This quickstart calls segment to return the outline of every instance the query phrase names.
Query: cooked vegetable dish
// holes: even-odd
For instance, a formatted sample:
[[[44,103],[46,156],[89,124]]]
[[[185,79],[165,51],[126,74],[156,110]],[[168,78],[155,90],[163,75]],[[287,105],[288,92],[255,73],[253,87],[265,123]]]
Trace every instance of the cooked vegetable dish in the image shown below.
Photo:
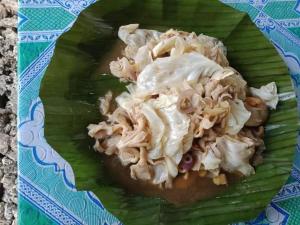
[[[222,42],[212,37],[171,29],[163,33],[153,30],[139,29],[138,23],[119,27],[118,37],[126,44],[122,57],[110,63],[111,73],[122,81],[128,83],[127,90],[114,98],[113,93],[109,92],[100,99],[100,105],[101,113],[108,118],[98,124],[92,124],[88,125],[89,135],[95,139],[95,150],[106,155],[114,155],[118,157],[122,165],[130,168],[130,175],[132,179],[146,181],[154,185],[158,185],[162,188],[172,188],[174,179],[180,175],[188,178],[190,172],[195,171],[202,177],[210,177],[215,185],[228,185],[227,176],[228,172],[244,176],[249,176],[255,173],[254,166],[262,162],[262,153],[264,149],[264,125],[268,117],[269,109],[275,109],[278,102],[277,85],[273,82],[259,88],[248,87],[246,82],[238,71],[231,67],[226,56],[226,49]]]

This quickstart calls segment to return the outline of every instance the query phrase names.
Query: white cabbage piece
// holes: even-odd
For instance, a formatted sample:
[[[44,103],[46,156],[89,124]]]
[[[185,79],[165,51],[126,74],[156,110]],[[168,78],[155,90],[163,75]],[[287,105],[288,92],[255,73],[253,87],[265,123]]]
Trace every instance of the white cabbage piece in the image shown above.
[[[182,55],[186,52],[194,51],[200,53],[219,64],[222,66],[227,66],[229,65],[228,61],[226,57],[226,49],[222,42],[215,38],[200,34],[198,37],[194,32],[190,33],[171,29],[161,35],[160,40],[153,48],[153,55],[155,58],[169,52],[170,56]]]
[[[221,41],[214,37],[208,36],[203,34],[199,34],[197,38],[200,44],[208,46],[212,48],[215,47],[219,48],[223,55],[224,53],[225,57],[227,54],[227,50],[223,43]]]
[[[129,45],[131,41],[132,42],[134,43],[134,40],[129,40],[130,38],[130,36],[134,35],[135,31],[138,29],[139,25],[140,24],[127,24],[129,25],[125,25],[120,27],[118,32],[118,36],[124,43],[128,45]]]
[[[234,92],[235,95],[240,99],[244,100],[246,97],[246,89],[247,83],[243,78],[237,71],[230,67],[229,67],[225,69],[229,72],[225,73],[224,74],[223,79],[221,78],[222,81],[221,82],[222,84],[227,86],[228,85],[233,88]],[[234,74],[230,74],[230,69],[233,73]]]
[[[124,92],[117,96],[115,100],[116,100],[117,104],[126,111],[128,112],[132,112],[133,108],[138,105],[142,103],[146,99],[141,98],[137,98],[136,96],[131,94],[127,92]]]
[[[162,161],[156,161],[153,165],[153,169],[154,173],[153,180],[152,179],[153,184],[160,184],[166,182],[168,180],[169,172],[168,174],[168,169],[165,161],[161,160]]]
[[[192,48],[191,43],[188,43],[187,40],[184,40],[183,37],[179,36],[179,34],[176,34],[176,35],[166,39],[161,40],[156,46],[155,45],[152,51],[155,58],[166,53],[170,53],[170,56],[178,56],[184,54],[185,52],[188,48],[188,47]]]
[[[183,39],[184,38],[179,38],[179,36],[176,40],[174,48],[171,49],[170,55],[172,56],[176,56],[184,54],[185,50],[187,46],[187,45]]]
[[[229,134],[234,135],[238,133],[244,126],[246,122],[247,122],[251,115],[251,114],[245,107],[243,101],[239,99],[235,99],[234,101],[230,101],[230,112],[228,116],[226,131]]]
[[[225,135],[221,137],[218,137],[216,141],[217,145],[217,147],[220,151],[222,153],[223,159],[221,163],[221,167],[225,170],[229,172],[233,172],[238,171],[243,174],[243,175],[248,176],[255,173],[254,168],[250,165],[249,161],[250,159],[253,155],[255,151],[255,146],[253,141],[249,138],[245,137],[241,140],[232,137],[227,135]]]
[[[108,91],[105,95],[104,97],[100,97],[99,99],[100,103],[100,111],[102,115],[109,115],[109,112],[110,108],[113,95],[111,91]]]
[[[114,154],[118,152],[117,146],[116,146],[119,141],[121,137],[120,135],[115,135],[106,139],[102,142],[101,140],[96,140],[94,147],[95,150],[99,152],[105,153],[106,155],[110,155]]]
[[[178,165],[182,157],[183,151],[183,139],[188,132],[189,128],[190,120],[186,115],[182,113],[177,110],[176,104],[175,104],[168,107],[158,109],[161,117],[164,121],[165,122],[166,130],[164,137],[164,139],[163,150],[165,155],[173,158]],[[179,152],[181,154],[178,156]]]
[[[192,146],[194,137],[193,127],[190,122],[189,126],[188,133],[184,136],[182,141],[183,143],[183,154],[184,154],[190,150]]]
[[[178,96],[170,94],[171,95],[165,94],[160,94],[158,98],[153,101],[153,105],[156,106],[154,107],[159,109],[162,108],[166,108],[171,106],[177,103],[178,97]]]
[[[276,82],[272,82],[268,84],[260,87],[259,89],[251,87],[250,86],[250,91],[253,96],[261,98],[271,109],[276,109],[279,99],[277,92],[277,87],[275,83]]]
[[[158,98],[142,104],[141,111],[147,119],[150,127],[152,137],[151,142],[151,147],[148,153],[148,157],[151,159],[163,158],[163,163],[154,165],[154,176],[153,183],[156,184],[166,182],[169,177],[176,177],[178,173],[178,165],[182,158],[183,152],[183,141],[189,131],[189,127],[190,121],[188,117],[177,110],[176,106],[177,96],[169,95],[165,95],[161,94]]]
[[[162,137],[160,132],[154,131],[155,132],[161,136],[161,145],[162,143],[161,149],[164,156],[168,156],[178,165],[182,158],[183,152],[184,139],[189,132],[190,120],[188,116],[178,111],[176,105],[179,96],[161,94],[158,98],[150,101],[154,108],[157,116],[155,118],[153,114],[150,121],[148,120],[149,124],[157,122],[159,117],[163,124],[158,125],[164,128]],[[190,142],[188,145],[185,141],[185,146],[190,145]]]
[[[226,57],[227,53],[227,49],[226,48],[222,42],[216,38],[200,34],[197,38],[200,45],[201,47],[202,45],[205,52],[203,54],[211,59],[215,61],[219,64],[223,66],[227,66],[230,64],[229,63]]]
[[[220,164],[222,161],[221,155],[219,151],[216,147],[215,144],[211,144],[213,145],[207,146],[207,150],[209,150],[204,154],[202,156],[202,161],[201,161],[204,166],[205,170],[215,170],[220,168]]]
[[[235,71],[230,68],[232,67],[227,67],[225,68],[224,69],[223,73],[218,73],[213,75],[212,78],[214,80],[219,80],[219,81],[224,79],[237,73]]]
[[[208,151],[205,156],[204,156],[202,160],[202,164],[204,165],[205,170],[211,170],[218,169],[221,162],[221,159],[217,157],[216,156],[212,151]]]
[[[195,150],[192,152],[195,158],[195,163],[192,168],[193,171],[199,171],[201,167],[203,157],[205,153],[201,152],[203,151],[197,150]]]
[[[125,54],[127,57],[134,58],[139,48],[143,46],[152,41],[156,42],[158,41],[161,34],[160,32],[153,30],[142,29],[138,29],[139,25],[137,24],[131,24],[123,26],[122,25],[119,29],[118,34],[119,37],[127,46],[125,50]]]
[[[165,159],[166,164],[168,171],[169,175],[172,177],[176,177],[178,174],[178,170],[177,166],[178,166],[171,157],[166,156]]]
[[[143,46],[139,48],[134,58],[135,65],[137,72],[141,72],[147,65],[153,62],[153,61],[152,57],[151,52],[148,46]]]
[[[153,51],[153,56],[156,57],[170,51],[172,51],[170,50],[174,47],[178,37],[178,40],[180,37],[173,36],[173,37],[166,39],[162,40],[153,48],[152,53]]]
[[[138,163],[130,166],[130,174],[133,179],[150,180],[153,176],[153,169],[147,162],[147,155],[146,150],[145,148],[141,148],[140,151],[140,157]]]
[[[155,110],[152,105],[153,104],[147,103],[143,103],[141,107],[141,112],[146,118],[151,131],[151,148],[148,152],[148,157],[153,160],[156,159],[160,158],[163,156],[162,145],[162,139],[165,131],[165,127],[164,123]]]
[[[148,157],[153,160],[163,157],[169,157],[171,161],[167,163],[169,169],[172,162],[178,165],[182,158],[185,149],[191,147],[192,141],[190,137],[192,134],[190,128],[190,120],[188,116],[178,111],[176,105],[178,97],[174,95],[168,95],[162,94],[156,99],[152,99],[147,101],[143,103],[140,110],[146,118],[151,131],[151,147],[148,153]],[[174,170],[170,170],[170,174],[175,174]]]
[[[143,46],[149,41],[152,39],[157,40],[159,40],[159,38],[161,34],[161,32],[154,30],[142,29],[138,29],[139,25],[140,24],[131,24],[123,26],[122,25],[119,29],[118,34],[119,37],[125,44],[139,47]]]
[[[103,121],[98,124],[91,124],[86,128],[89,130],[88,133],[89,136],[94,138],[96,139],[100,139],[109,136],[113,134],[113,131],[112,126],[109,125],[105,122]]]
[[[134,95],[135,95],[136,91],[136,85],[132,83],[130,83],[130,84],[126,86],[127,90],[128,90],[129,94]]]
[[[132,107],[133,103],[133,99],[131,95],[127,92],[125,92],[121,93],[119,96],[115,97],[117,98],[115,99],[118,105],[119,106],[127,111],[130,111]]]
[[[147,141],[146,141],[148,133],[144,131],[134,130],[132,131],[128,131],[126,135],[122,136],[120,140],[116,145],[119,149],[129,147],[142,147],[147,146]]]
[[[110,70],[113,75],[120,78],[120,79],[124,81],[127,80],[136,80],[136,77],[137,73],[135,65],[129,62],[129,60],[125,57],[122,58],[111,62],[109,66],[110,66]]]
[[[126,166],[133,163],[137,163],[139,159],[140,155],[139,151],[135,148],[121,148],[120,150],[119,148],[118,156],[122,164],[122,165]]]
[[[137,89],[141,91],[152,91],[165,89],[167,87],[175,87],[181,85],[185,80],[190,81],[196,83],[199,79],[200,76],[206,76],[210,77],[214,74],[219,73],[223,74],[224,70],[220,65],[200,54],[195,52],[187,53],[182,55],[160,58],[157,59],[152,63],[146,66],[142,72],[139,75],[137,79]]]

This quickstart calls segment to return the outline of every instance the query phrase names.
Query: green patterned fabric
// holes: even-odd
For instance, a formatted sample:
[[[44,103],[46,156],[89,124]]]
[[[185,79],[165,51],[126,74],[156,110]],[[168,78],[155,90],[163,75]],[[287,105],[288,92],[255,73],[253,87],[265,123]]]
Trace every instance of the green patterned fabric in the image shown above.
[[[19,87],[19,136],[18,140],[19,154],[19,212],[18,224],[23,225],[86,224],[90,225],[105,224],[121,224],[120,220],[106,210],[101,202],[101,196],[95,196],[91,191],[77,191],[75,184],[73,171],[71,167],[46,141],[44,137],[44,109],[39,96],[41,81],[54,53],[57,39],[71,28],[79,15],[84,9],[95,2],[95,0],[19,0],[19,54],[18,65]],[[247,13],[258,28],[272,43],[289,68],[297,96],[299,96],[300,88],[300,1],[292,0],[221,0],[226,4],[236,9]],[[283,225],[287,224],[296,225],[300,224],[300,149],[297,145],[295,159],[290,178],[273,200],[259,216],[251,221],[238,223],[242,225],[246,224],[257,225]],[[109,7],[102,10],[111,10]],[[126,4],[127,0],[121,3]]]

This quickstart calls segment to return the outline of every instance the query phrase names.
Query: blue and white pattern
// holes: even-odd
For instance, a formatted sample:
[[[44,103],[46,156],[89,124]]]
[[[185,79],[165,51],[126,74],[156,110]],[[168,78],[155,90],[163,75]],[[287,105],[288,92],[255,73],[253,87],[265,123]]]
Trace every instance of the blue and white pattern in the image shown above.
[[[36,168],[33,168],[33,164],[27,164],[20,167],[19,174],[19,192],[23,197],[43,211],[50,217],[59,224],[67,225],[68,224],[76,225],[83,224],[120,225],[120,222],[113,216],[107,212],[101,202],[93,193],[88,191],[78,192],[75,187],[74,175],[71,166],[53,149],[47,143],[44,136],[44,111],[42,103],[39,98],[31,105],[29,117],[19,123],[18,130],[19,157],[24,159],[29,152]],[[35,172],[41,170],[42,167],[54,172],[51,176],[48,171],[43,173],[49,176],[47,180],[51,179],[51,184],[56,184],[53,193],[45,183],[43,176],[37,176]],[[73,206],[71,202],[77,202]],[[78,215],[79,211],[82,214]]]
[[[280,47],[277,43],[273,42],[273,44],[280,55],[281,56],[288,67],[291,74],[295,74],[295,75],[299,73],[300,69],[300,62],[298,57],[292,52],[288,52],[284,51],[284,49]]]
[[[286,200],[290,198],[299,197],[300,195],[300,184],[299,182],[295,182],[293,183],[292,183],[285,185],[273,199],[273,202],[278,202],[284,200]]]
[[[262,12],[260,12],[256,18],[254,22],[256,23],[257,27],[261,29],[261,30],[266,32],[269,33],[270,33],[270,31],[275,29],[275,21],[270,17],[266,14]]]
[[[25,23],[28,21],[28,17],[26,17],[23,13],[19,12],[18,13],[18,26],[19,28]]]
[[[22,8],[38,8],[55,7],[60,7],[60,4],[56,1],[58,0],[19,0],[19,7]]]
[[[282,225],[287,224],[289,218],[289,214],[284,210],[279,207],[274,203],[272,203],[268,205],[265,211],[260,214],[255,220],[247,222],[248,223],[241,223],[235,225]]]
[[[297,19],[289,19],[277,20],[277,23],[281,26],[285,28],[295,28],[300,27],[300,18],[295,18]]]
[[[264,7],[268,2],[268,0],[249,0],[249,4],[258,9],[262,10]]]
[[[38,98],[31,107],[30,114],[30,118],[20,123],[18,127],[19,131],[18,142],[21,146],[28,148],[32,148],[35,159],[38,162],[42,165],[48,166],[53,165],[56,172],[61,171],[63,175],[65,182],[65,184],[71,188],[75,188],[74,174],[70,165],[53,149],[47,143],[44,137],[44,111],[42,103]]]
[[[81,11],[91,4],[97,1],[95,0],[57,0],[57,2],[71,13],[78,16]]]
[[[269,225],[272,225],[287,224],[287,223],[289,216],[288,212],[287,212],[278,206],[274,203],[271,203],[266,209],[265,211],[266,219],[267,220]]]
[[[91,191],[77,191],[75,187],[74,175],[71,166],[57,153],[47,143],[44,136],[44,110],[41,101],[37,98],[38,82],[42,77],[54,53],[55,41],[72,26],[81,11],[97,0],[19,0],[19,9],[43,9],[50,8],[61,9],[73,16],[73,20],[62,29],[55,29],[31,31],[22,29],[32,20],[24,13],[20,11],[18,16],[19,32],[19,43],[30,45],[44,43],[48,44],[23,71],[19,71],[19,92],[20,96],[19,127],[19,157],[20,161],[19,174],[19,194],[25,198],[59,224],[86,224],[90,225],[97,224],[116,225],[121,224],[114,216],[107,212],[101,202]],[[292,29],[300,29],[300,1],[292,0],[221,0],[225,3],[237,9],[248,13],[257,26],[272,43],[288,66],[296,88],[296,94],[300,97],[300,39]],[[293,181],[284,186],[274,198],[271,204],[255,220],[238,224],[265,225],[284,225],[293,219],[291,214],[280,205],[282,203],[300,196],[300,151],[298,146],[294,165],[291,173]],[[266,11],[267,7],[284,2],[293,3],[288,14],[298,14],[299,16],[284,15],[284,18],[276,18]],[[37,173],[41,173],[56,184],[57,189],[52,193],[44,184],[43,176]]]
[[[296,6],[295,7],[295,11],[299,13],[300,13],[300,1],[298,0]]]
[[[61,34],[65,32],[61,30],[59,30],[55,31],[55,30],[51,31],[35,31],[19,32],[19,37],[18,39],[19,43],[38,42],[43,42],[56,41]]]
[[[272,203],[268,205],[265,211],[260,214],[257,218],[251,221],[247,222],[242,222],[234,224],[231,225],[282,225],[287,224],[289,218],[289,214],[284,210],[279,207],[274,203]]]
[[[300,6],[299,5],[299,1],[291,0],[290,1],[286,0],[221,0],[221,1],[234,7],[242,11],[248,12],[249,9],[249,14],[251,18],[255,23],[270,40],[274,39],[276,35],[283,35],[285,38],[282,39],[282,41],[291,41],[299,47],[300,45],[300,39],[287,29],[289,26],[296,27],[299,22],[299,18],[294,19],[287,17],[290,15],[286,15],[287,18],[283,19],[274,19],[272,16],[268,15],[264,12],[264,8],[269,4],[277,2],[295,2],[295,8],[293,9],[299,13]],[[254,14],[250,13],[252,7],[255,8],[258,13]],[[244,4],[249,4],[251,7],[244,7]],[[271,31],[275,31],[273,32],[277,34],[270,34]]]
[[[48,193],[44,193],[38,188],[33,185],[32,182],[28,181],[21,175],[19,177],[19,193],[26,199],[31,202],[33,202],[50,217],[59,224],[72,225],[81,225],[82,223],[81,219],[80,218],[76,218],[62,206],[58,205],[57,201],[54,200],[56,199],[51,199],[48,195]]]
[[[299,182],[300,182],[300,169],[296,166],[295,165],[292,169],[291,174],[292,177]]]
[[[28,66],[24,72],[19,75],[19,93],[21,94],[35,78],[39,77],[44,71],[49,64],[52,56],[53,56],[55,46],[55,42],[51,43],[48,48],[34,61]]]

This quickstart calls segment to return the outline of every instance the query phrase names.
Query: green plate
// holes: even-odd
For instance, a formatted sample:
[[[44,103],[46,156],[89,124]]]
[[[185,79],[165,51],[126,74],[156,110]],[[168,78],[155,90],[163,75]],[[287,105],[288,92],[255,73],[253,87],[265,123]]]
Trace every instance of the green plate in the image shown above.
[[[168,224],[179,225],[211,225],[226,224],[250,219],[256,216],[269,202],[278,191],[287,179],[291,168],[298,126],[296,103],[294,98],[283,99],[279,104],[277,110],[272,112],[268,122],[265,141],[267,149],[264,156],[265,163],[256,168],[256,174],[230,187],[228,191],[213,198],[182,207],[176,207],[162,199],[129,194],[117,184],[112,181],[103,166],[103,159],[101,155],[93,151],[92,146],[94,141],[87,137],[86,126],[91,123],[97,123],[102,119],[98,109],[98,97],[103,95],[110,89],[117,93],[124,91],[124,85],[112,76],[100,76],[104,72],[108,72],[107,63],[116,57],[111,53],[111,49],[118,49],[117,30],[120,25],[132,23],[139,23],[141,28],[149,28],[164,31],[170,28],[175,28],[191,32],[202,33],[220,38],[228,48],[228,54],[231,65],[241,73],[251,86],[258,87],[272,81],[276,81],[280,95],[293,91],[287,69],[274,48],[251,22],[247,15],[239,12],[215,0],[143,0],[101,0],[83,12],[71,30],[62,36],[58,41],[53,59],[42,82],[41,97],[44,104],[46,117],[45,126],[45,135],[48,143],[70,163],[74,171],[76,179],[76,185],[79,190],[91,190],[98,196],[106,208],[125,224],[140,225]]]

